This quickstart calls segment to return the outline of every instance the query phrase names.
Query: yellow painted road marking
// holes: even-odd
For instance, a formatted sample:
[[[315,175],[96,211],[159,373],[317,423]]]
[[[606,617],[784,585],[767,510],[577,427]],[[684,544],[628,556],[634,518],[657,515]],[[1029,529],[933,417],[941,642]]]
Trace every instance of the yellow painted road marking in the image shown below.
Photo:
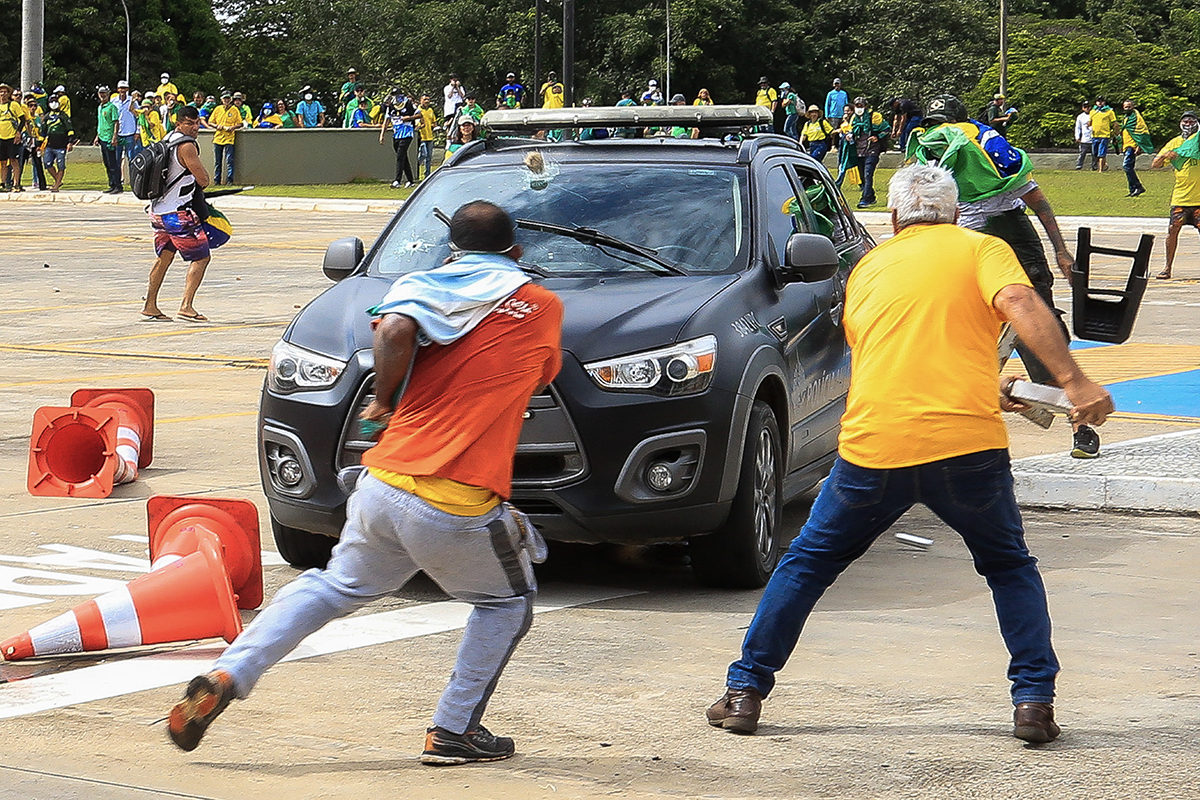
[[[0,389],[31,386],[68,383],[75,384],[85,381],[94,383],[110,381],[149,378],[225,371],[220,367],[209,367],[207,368],[183,369],[164,371],[98,375],[92,375],[81,378],[77,377],[48,379],[0,384]]]
[[[1118,419],[1130,421],[1177,425],[1196,428],[1200,428],[1200,418],[1192,417],[1130,412],[1117,412],[1109,416],[1110,419]]]
[[[229,325],[208,325],[189,323],[190,327],[174,330],[150,332],[112,337],[65,341],[56,343],[53,347],[110,343],[120,341],[188,335],[195,333],[256,328],[286,326],[290,320],[254,323],[241,323]]]
[[[4,310],[0,311],[0,315],[7,315],[31,313],[58,310],[66,310],[109,306],[132,305],[141,301],[137,300],[129,300],[125,301],[118,301],[99,303],[92,303],[72,305],[62,305],[14,309]]]
[[[1200,369],[1200,345],[1184,345],[1130,343],[1072,351],[1072,355],[1089,378],[1101,384],[1109,384],[1124,381],[1169,375]],[[1017,358],[1007,364],[1004,374],[1016,374],[1024,371]]]
[[[256,411],[231,412],[215,414],[156,419],[156,424],[161,424],[187,422],[227,418],[251,416],[256,416],[258,412]]]
[[[270,360],[266,358],[253,358],[162,353],[145,353],[110,351],[94,351],[64,348],[4,345],[0,344],[0,351],[83,356],[99,358],[135,359],[208,363],[220,363],[229,367],[246,368],[265,368]]]

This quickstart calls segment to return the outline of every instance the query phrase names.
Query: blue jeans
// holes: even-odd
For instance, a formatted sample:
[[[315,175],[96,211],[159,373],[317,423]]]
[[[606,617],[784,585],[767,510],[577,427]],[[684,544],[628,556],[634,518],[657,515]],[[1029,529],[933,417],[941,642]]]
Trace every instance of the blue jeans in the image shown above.
[[[799,127],[800,113],[789,114],[785,115],[784,134],[795,140],[799,140]]]
[[[224,183],[229,184],[233,184],[234,162],[234,144],[229,144],[223,145],[214,143],[214,169],[213,182],[218,185],[222,183],[222,164],[223,158],[227,160],[227,169],[226,176]]]
[[[1122,166],[1127,178],[1128,188],[1130,194],[1144,192],[1144,188],[1136,173],[1136,148],[1130,147],[1125,147],[1123,153],[1123,159]]]
[[[809,154],[817,161],[822,162],[829,149],[827,144],[823,140],[818,142],[811,142],[808,144]]]
[[[136,134],[130,135],[119,135],[116,151],[116,162],[119,171],[122,158],[129,160],[133,158],[142,148],[140,142],[140,137]],[[129,172],[127,166],[126,175],[128,176]]]
[[[861,164],[862,172],[862,192],[860,200],[860,204],[874,204],[877,200],[873,184],[873,179],[875,171],[879,161],[879,154],[875,152],[871,152],[864,156]]]
[[[432,170],[432,164],[433,148],[434,144],[433,140],[421,140],[418,145],[418,177],[420,177],[420,168],[423,164],[425,171],[424,177],[428,179]]]
[[[1011,656],[1008,672],[1014,702],[1053,702],[1055,679],[1060,667],[1051,645],[1051,626],[1044,587],[1034,558],[1026,548],[1021,520],[1015,499],[1008,450],[989,450],[910,467],[884,470],[862,468],[838,458],[811,511],[809,519],[791,545],[768,583],[743,644],[742,658],[730,665],[726,684],[733,689],[756,689],[765,697],[774,686],[776,672],[783,667],[795,647],[806,619],[820,597],[839,575],[912,506],[921,502],[964,538],[977,570],[991,589],[1002,636]]]
[[[113,146],[108,142],[101,141],[100,145],[102,158],[107,174],[109,186],[109,190],[117,190],[122,188],[122,181],[120,161],[119,148]]]

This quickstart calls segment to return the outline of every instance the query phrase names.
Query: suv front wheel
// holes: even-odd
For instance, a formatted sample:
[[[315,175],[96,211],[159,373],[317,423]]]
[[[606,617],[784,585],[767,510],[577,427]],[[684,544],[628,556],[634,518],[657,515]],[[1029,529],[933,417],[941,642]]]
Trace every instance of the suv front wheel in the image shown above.
[[[770,407],[762,401],[755,401],[751,411],[742,458],[738,488],[726,523],[719,531],[688,541],[693,571],[704,585],[723,588],[756,589],[765,585],[778,562],[782,507],[782,476],[783,470],[781,438],[777,421]]]
[[[273,536],[280,554],[289,565],[297,569],[326,568],[333,547],[337,542],[336,538],[282,525],[272,515],[271,522]]]

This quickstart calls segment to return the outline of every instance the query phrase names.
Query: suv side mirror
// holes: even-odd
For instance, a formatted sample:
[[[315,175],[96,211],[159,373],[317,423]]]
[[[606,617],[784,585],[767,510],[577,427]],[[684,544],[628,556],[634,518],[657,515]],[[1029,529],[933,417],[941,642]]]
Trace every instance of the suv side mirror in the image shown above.
[[[329,244],[323,262],[323,272],[330,280],[337,282],[351,275],[362,261],[364,254],[364,246],[362,240],[356,237],[347,237],[335,241]]]
[[[789,236],[785,253],[785,263],[781,271],[784,280],[791,282],[817,282],[826,280],[834,276],[839,266],[839,258],[831,240],[823,235],[807,233],[796,233]]]

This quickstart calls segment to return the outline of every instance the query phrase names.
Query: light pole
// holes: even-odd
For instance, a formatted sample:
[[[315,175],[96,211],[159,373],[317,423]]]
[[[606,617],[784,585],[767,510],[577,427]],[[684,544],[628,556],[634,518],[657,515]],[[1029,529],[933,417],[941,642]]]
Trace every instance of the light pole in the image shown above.
[[[130,73],[130,16],[126,0],[121,0],[126,20],[126,48],[125,71],[125,80],[128,84]]]
[[[574,67],[575,19],[575,0],[563,0],[563,61],[564,105],[569,108],[575,105],[575,71]]]
[[[22,0],[22,46],[20,64],[19,88],[28,89],[43,78],[44,29],[44,0]]]
[[[670,9],[670,0],[666,0],[666,60],[665,83],[665,95],[669,102],[671,96],[671,32]]]
[[[999,0],[999,29],[1000,43],[999,66],[999,94],[1007,96],[1007,12],[1008,4],[1007,0]]]

